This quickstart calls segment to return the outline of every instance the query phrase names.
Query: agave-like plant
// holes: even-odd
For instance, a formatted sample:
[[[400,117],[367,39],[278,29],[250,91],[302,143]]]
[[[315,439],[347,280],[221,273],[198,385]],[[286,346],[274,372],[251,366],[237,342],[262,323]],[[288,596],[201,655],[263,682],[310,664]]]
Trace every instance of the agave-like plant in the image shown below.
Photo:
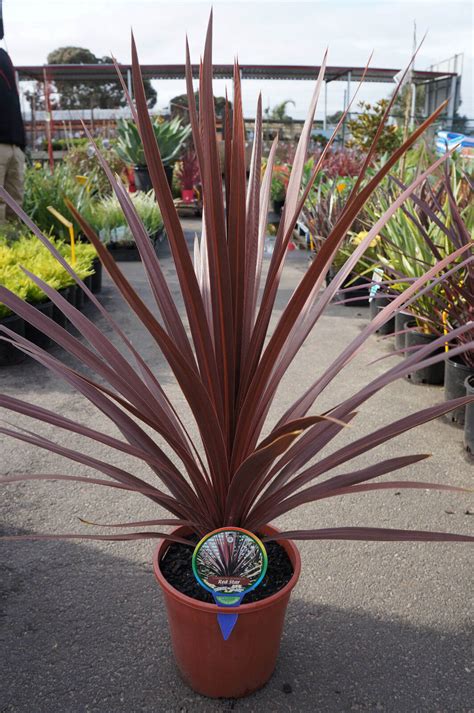
[[[190,134],[190,127],[182,124],[178,117],[170,121],[162,121],[157,119],[152,123],[163,164],[168,166],[178,159]],[[133,121],[120,119],[117,124],[117,139],[116,150],[118,155],[125,163],[137,166],[146,166],[146,157],[138,128]]]
[[[262,103],[258,101],[250,174],[246,182],[245,141],[239,66],[234,67],[234,115],[226,108],[225,189],[221,181],[212,87],[212,15],[200,71],[199,112],[195,108],[192,68],[187,47],[186,76],[192,130],[203,189],[203,231],[191,257],[174,205],[147,106],[136,48],[132,38],[133,77],[136,106],[131,104],[172,252],[186,312],[189,334],[176,306],[157,257],[125,187],[114,176],[97,149],[98,160],[106,172],[135,237],[161,320],[141,299],[73,204],[69,207],[99,255],[113,282],[167,361],[191,410],[200,438],[198,442],[173,407],[157,378],[117,323],[31,221],[2,189],[0,194],[72,275],[127,349],[127,358],[92,321],[31,273],[27,272],[77,328],[84,339],[75,337],[4,288],[0,288],[0,301],[49,335],[88,370],[88,376],[4,327],[4,337],[79,391],[116,426],[122,437],[113,437],[37,405],[3,394],[0,406],[98,442],[139,459],[150,468],[151,481],[27,430],[1,426],[0,432],[96,469],[111,480],[78,475],[22,474],[2,478],[2,484],[32,479],[78,481],[141,493],[171,514],[151,521],[122,523],[124,528],[146,526],[154,529],[130,531],[123,529],[114,534],[27,535],[30,540],[62,537],[107,540],[128,540],[164,537],[191,544],[176,534],[163,534],[161,526],[186,524],[199,536],[221,526],[236,525],[258,532],[262,526],[299,505],[329,497],[388,488],[451,488],[446,484],[404,481],[372,483],[373,479],[426,458],[426,453],[378,460],[363,469],[345,464],[401,433],[471,400],[470,396],[423,409],[361,437],[321,458],[317,454],[355,418],[358,407],[388,383],[444,357],[434,353],[445,338],[436,340],[323,413],[308,415],[318,398],[382,323],[440,280],[439,274],[466,249],[460,247],[415,281],[380,312],[262,437],[262,429],[282,378],[305,339],[370,242],[413,191],[446,159],[440,158],[409,185],[371,229],[326,289],[322,290],[327,271],[350,225],[385,175],[444,108],[443,104],[395,151],[369,181],[363,182],[384,125],[383,120],[341,215],[291,297],[270,336],[268,331],[292,230],[333,141],[334,136],[315,163],[310,179],[301,193],[300,185],[326,62],[324,58],[294,160],[283,213],[266,277],[261,269],[271,181],[277,143],[273,141],[263,179],[261,175],[262,147]],[[335,528],[286,531],[272,535],[273,539],[419,540],[468,541],[474,538],[458,534],[368,527]],[[162,449],[164,440],[183,464],[179,468]],[[450,339],[464,333],[470,326],[461,324],[451,331]],[[343,470],[321,482],[321,477],[342,466]],[[465,344],[451,353],[463,352]]]

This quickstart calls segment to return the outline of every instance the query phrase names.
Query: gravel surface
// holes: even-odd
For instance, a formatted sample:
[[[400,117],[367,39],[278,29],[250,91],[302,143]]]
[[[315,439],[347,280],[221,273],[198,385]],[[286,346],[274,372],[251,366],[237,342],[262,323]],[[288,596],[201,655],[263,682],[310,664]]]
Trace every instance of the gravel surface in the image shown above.
[[[290,601],[279,660],[274,676],[262,691],[240,701],[211,701],[195,694],[179,679],[172,657],[163,600],[152,573],[150,542],[104,543],[64,542],[0,543],[0,713],[125,713],[249,711],[366,711],[452,713],[474,711],[472,703],[471,550],[464,544],[433,544],[310,542],[300,544],[304,570]],[[153,504],[137,496],[80,484],[34,482],[5,486],[0,498],[0,529],[2,533],[91,532],[78,518],[110,523],[160,516]],[[472,533],[474,505],[465,495],[420,491],[369,493],[308,505],[280,519],[278,524],[288,529],[348,525],[389,526]],[[357,466],[405,453],[432,453],[434,457],[403,471],[400,478],[447,482],[468,487],[474,471],[462,453],[462,432],[439,419],[399,438],[356,460]],[[276,417],[368,322],[368,310],[333,305],[307,341],[285,380],[270,416]],[[31,362],[0,371],[0,391],[30,400],[107,432],[115,433],[99,413],[50,373]],[[444,399],[441,388],[412,385],[404,381],[394,384],[362,406],[352,429],[346,429],[338,443],[350,441],[388,421]],[[67,460],[0,436],[0,473],[92,473]],[[315,413],[339,401],[386,368],[396,357],[370,365],[371,360],[391,351],[390,342],[372,338],[357,359],[319,400]],[[183,404],[161,354],[134,321],[106,278],[101,299],[155,370],[179,407]],[[130,459],[72,434],[53,433],[53,429],[5,412],[2,417],[144,475],[146,470]],[[285,268],[277,308],[283,308],[307,265],[305,255],[292,253]],[[122,268],[148,303],[152,300],[140,263],[122,264]],[[177,297],[179,293],[171,259],[165,254],[162,264]],[[87,311],[110,337],[109,329],[89,306]]]

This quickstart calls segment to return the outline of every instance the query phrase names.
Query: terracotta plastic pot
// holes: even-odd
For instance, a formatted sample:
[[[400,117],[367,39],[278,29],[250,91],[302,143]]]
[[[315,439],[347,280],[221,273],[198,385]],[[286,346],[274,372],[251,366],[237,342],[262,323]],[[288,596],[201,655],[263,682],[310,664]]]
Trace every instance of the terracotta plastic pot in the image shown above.
[[[293,565],[293,576],[286,586],[274,595],[260,601],[226,609],[226,613],[238,613],[238,620],[228,640],[223,639],[216,616],[222,609],[213,604],[198,601],[183,594],[170,585],[161,573],[160,562],[171,542],[164,539],[156,550],[153,561],[155,574],[164,594],[174,655],[179,670],[186,683],[194,690],[202,695],[214,698],[239,698],[250,694],[264,686],[273,673],[278,655],[285,614],[290,595],[299,578],[301,565],[299,552],[291,541],[281,541]],[[182,527],[175,530],[176,534],[186,535],[190,530]],[[260,530],[266,534],[277,532],[274,528],[268,526]]]
[[[194,198],[194,193],[193,189],[182,189],[181,191],[181,195],[183,202],[188,203],[189,203],[193,202]]]

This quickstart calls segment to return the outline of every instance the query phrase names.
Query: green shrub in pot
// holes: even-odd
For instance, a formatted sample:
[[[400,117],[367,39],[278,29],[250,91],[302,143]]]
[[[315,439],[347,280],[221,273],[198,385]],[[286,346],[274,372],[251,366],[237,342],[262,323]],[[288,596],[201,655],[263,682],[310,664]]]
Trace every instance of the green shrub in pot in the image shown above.
[[[312,328],[376,235],[414,190],[444,161],[443,157],[417,177],[370,230],[326,289],[321,289],[335,253],[365,201],[406,150],[443,110],[441,105],[363,186],[363,180],[377,143],[377,135],[342,214],[270,332],[269,327],[287,248],[294,225],[322,163],[318,161],[304,191],[300,194],[300,183],[326,63],[324,59],[288,181],[285,207],[267,273],[261,269],[276,140],[270,151],[265,175],[261,177],[262,139],[262,108],[258,103],[250,176],[246,185],[245,140],[239,68],[236,64],[232,140],[228,145],[224,201],[216,138],[212,76],[211,23],[203,57],[200,91],[201,109],[199,118],[190,100],[190,118],[203,188],[205,237],[196,240],[193,261],[177,215],[149,116],[136,49],[132,43],[132,70],[139,125],[144,151],[177,271],[187,319],[182,318],[132,199],[97,152],[131,228],[153,293],[153,310],[142,301],[90,226],[71,204],[71,211],[95,247],[113,282],[167,361],[191,413],[196,431],[190,431],[188,415],[174,410],[163,387],[114,318],[86,287],[51,244],[2,188],[0,194],[85,291],[119,341],[120,349],[90,319],[71,308],[39,278],[32,278],[83,334],[80,344],[57,325],[50,323],[6,288],[0,288],[0,299],[14,311],[41,327],[91,374],[87,379],[59,357],[51,363],[39,349],[2,327],[3,334],[58,374],[96,406],[119,429],[117,437],[11,396],[0,396],[0,406],[107,445],[115,451],[134,456],[150,468],[150,481],[75,449],[12,427],[0,426],[0,432],[62,455],[105,476],[33,474],[2,477],[1,484],[37,479],[82,482],[140,493],[157,505],[157,518],[143,522],[138,515],[109,533],[91,533],[89,528],[69,534],[30,534],[26,539],[82,538],[104,540],[161,539],[187,547],[217,527],[238,526],[262,535],[266,543],[321,539],[468,542],[474,537],[443,532],[366,527],[309,528],[278,531],[270,522],[307,502],[373,490],[423,488],[460,490],[443,483],[423,483],[411,480],[374,482],[375,478],[425,459],[427,454],[376,455],[371,465],[361,469],[350,460],[453,408],[453,402],[432,406],[354,438],[346,446],[337,445],[337,437],[348,424],[364,420],[356,412],[373,394],[414,368],[444,357],[432,355],[439,343],[430,344],[330,408],[318,406],[320,395],[355,356],[378,327],[438,279],[436,275],[465,251],[461,247],[418,278],[378,314],[273,424],[265,423],[282,378]],[[235,636],[226,642],[233,654],[226,657],[215,621],[218,606],[200,603],[163,583],[173,632],[192,619],[195,627],[184,651],[173,633],[173,646],[181,670],[196,689],[209,695],[243,695],[264,684],[273,671],[287,599],[300,571],[293,544],[293,575],[288,585],[268,599],[241,605]],[[255,661],[248,653],[261,640],[259,624],[271,635],[271,650]],[[250,660],[260,671],[250,684],[241,678]],[[194,98],[191,63],[187,57],[187,96]],[[335,448],[328,456],[320,452],[331,441]],[[469,325],[452,330],[451,339],[467,330]],[[201,677],[188,675],[190,663]],[[22,541],[26,536],[14,535],[5,539]],[[173,452],[173,459],[162,446],[163,440]],[[155,558],[160,573],[161,554]],[[454,404],[472,401],[466,396]]]
[[[90,224],[99,235],[104,244],[112,242],[130,244],[134,243],[133,233],[129,227],[124,213],[117,197],[113,195],[91,204],[88,212],[85,216]],[[140,192],[130,194],[130,198],[140,219],[143,224],[148,235],[152,238],[163,230],[163,219],[153,191],[148,193]]]
[[[42,289],[29,277],[25,274],[24,269],[34,273],[44,281],[47,285],[55,290],[61,290],[75,283],[73,278],[63,266],[58,262],[45,245],[38,244],[37,238],[30,234],[19,235],[15,241],[8,242],[0,237],[0,284],[22,299],[34,305],[46,301],[47,297]],[[82,279],[93,273],[92,263],[97,254],[95,248],[89,243],[77,242],[76,247],[76,257],[75,270]],[[50,242],[71,265],[71,252],[70,245],[61,241],[54,241],[50,239]],[[5,305],[0,302],[0,318],[12,313]]]

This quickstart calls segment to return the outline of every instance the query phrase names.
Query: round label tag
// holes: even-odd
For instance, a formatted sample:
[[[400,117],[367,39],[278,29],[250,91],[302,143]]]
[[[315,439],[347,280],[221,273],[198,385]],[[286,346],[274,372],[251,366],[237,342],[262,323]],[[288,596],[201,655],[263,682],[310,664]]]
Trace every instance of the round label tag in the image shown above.
[[[217,603],[227,607],[239,604],[245,594],[259,585],[265,575],[268,563],[266,550],[262,542],[252,533],[238,527],[226,527],[214,531],[205,536],[197,545],[194,551],[192,562],[193,572],[200,585],[212,593]]]

